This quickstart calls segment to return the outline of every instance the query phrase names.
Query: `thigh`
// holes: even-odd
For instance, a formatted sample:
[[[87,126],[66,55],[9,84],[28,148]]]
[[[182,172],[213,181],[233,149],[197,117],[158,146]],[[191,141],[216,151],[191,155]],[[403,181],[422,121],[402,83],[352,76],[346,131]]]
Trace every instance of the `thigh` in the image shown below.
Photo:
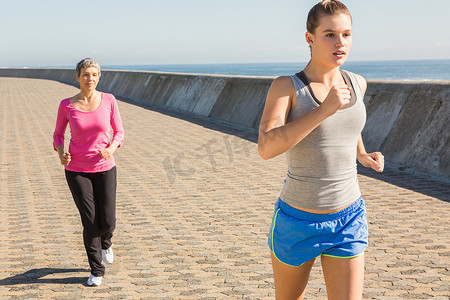
[[[301,299],[305,296],[306,288],[311,270],[314,263],[315,259],[310,260],[298,267],[290,266],[281,262],[277,259],[273,253],[271,253],[272,264],[274,277],[276,300],[285,300]]]
[[[358,256],[350,258],[339,258],[327,256],[322,256],[321,262],[327,290],[328,299],[362,299],[362,295],[364,278],[364,253]]]
[[[94,199],[93,186],[92,182],[88,175],[82,173],[69,171],[65,171],[66,176],[66,180],[73,197],[75,203],[79,211],[83,225],[84,226],[88,226],[94,224],[96,215],[95,203]]]
[[[94,195],[95,201],[97,205],[100,216],[104,223],[105,219],[107,223],[111,223],[110,226],[112,226],[115,221],[116,199],[117,175],[116,171],[116,167],[114,167],[108,171],[95,174],[95,179],[93,183]]]

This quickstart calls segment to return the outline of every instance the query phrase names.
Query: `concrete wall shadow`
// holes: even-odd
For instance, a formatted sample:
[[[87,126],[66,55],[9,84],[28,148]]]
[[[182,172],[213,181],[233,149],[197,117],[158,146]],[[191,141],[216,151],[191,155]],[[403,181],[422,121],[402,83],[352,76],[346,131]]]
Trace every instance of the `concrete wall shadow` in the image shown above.
[[[243,139],[256,143],[258,138],[257,129],[237,125],[233,123],[209,117],[196,114],[159,105],[152,103],[144,103],[118,97],[117,100],[124,102],[150,110],[156,112],[179,119],[187,121],[212,130],[230,134]],[[255,148],[256,151],[256,145]]]
[[[378,173],[371,169],[362,166],[358,164],[358,174],[386,182],[391,184],[397,186],[432,197],[433,197],[446,202],[450,202],[450,184],[448,181],[441,178],[434,178],[427,174],[414,174],[414,170],[399,170],[397,166],[388,163],[383,173]]]

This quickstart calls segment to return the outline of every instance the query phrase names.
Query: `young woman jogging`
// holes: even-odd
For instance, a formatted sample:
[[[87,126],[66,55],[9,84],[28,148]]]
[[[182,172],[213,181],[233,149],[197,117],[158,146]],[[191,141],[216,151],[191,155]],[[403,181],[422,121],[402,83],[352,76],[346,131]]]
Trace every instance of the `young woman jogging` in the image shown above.
[[[269,240],[277,299],[303,299],[311,269],[316,258],[320,256],[329,299],[361,299],[362,295],[364,272],[364,251],[368,242],[368,232],[365,207],[358,185],[356,161],[379,172],[384,170],[384,158],[380,152],[366,153],[361,136],[366,118],[363,98],[367,83],[361,76],[339,69],[347,58],[352,44],[352,18],[346,6],[337,0],[320,1],[308,13],[306,39],[310,47],[311,58],[307,66],[298,74],[276,78],[269,90],[259,130],[258,151],[262,159],[269,159],[286,152],[288,161],[288,172],[276,205],[269,235]]]

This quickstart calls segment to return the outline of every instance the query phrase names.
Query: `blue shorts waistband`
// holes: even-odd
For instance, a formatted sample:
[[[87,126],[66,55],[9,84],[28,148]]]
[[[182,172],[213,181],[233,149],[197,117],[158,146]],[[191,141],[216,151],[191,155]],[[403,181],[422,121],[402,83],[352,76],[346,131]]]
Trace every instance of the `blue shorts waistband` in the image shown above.
[[[317,214],[304,211],[295,208],[289,205],[283,201],[279,197],[277,203],[280,209],[285,213],[295,218],[300,219],[311,221],[327,221],[334,220],[346,215],[350,214],[359,210],[365,206],[363,199],[360,196],[358,199],[347,207],[337,212],[328,214]]]

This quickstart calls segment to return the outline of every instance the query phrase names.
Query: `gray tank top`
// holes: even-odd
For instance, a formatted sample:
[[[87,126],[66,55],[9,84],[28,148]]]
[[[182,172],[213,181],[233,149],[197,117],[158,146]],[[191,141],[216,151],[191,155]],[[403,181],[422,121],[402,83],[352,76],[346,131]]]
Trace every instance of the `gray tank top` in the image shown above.
[[[356,164],[356,158],[357,142],[366,120],[366,113],[363,101],[363,94],[357,79],[353,73],[341,70],[344,80],[351,88],[351,99],[350,103],[325,120],[300,142],[287,151],[288,171],[280,196],[281,200],[292,206],[316,210],[331,210],[340,208],[350,204],[358,199],[361,195],[358,184]],[[296,105],[291,110],[288,116],[287,123],[291,122],[318,107],[320,103],[314,96],[307,82],[305,83],[293,74],[291,78],[295,87],[296,95]]]

